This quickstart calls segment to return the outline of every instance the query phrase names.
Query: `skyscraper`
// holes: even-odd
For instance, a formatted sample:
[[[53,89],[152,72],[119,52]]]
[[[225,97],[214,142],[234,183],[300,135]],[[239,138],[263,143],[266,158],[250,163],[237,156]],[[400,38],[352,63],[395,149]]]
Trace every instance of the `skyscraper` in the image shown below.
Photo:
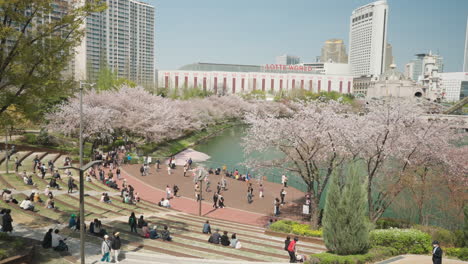
[[[354,76],[373,75],[379,75],[385,71],[385,58],[388,12],[388,6],[386,0],[380,0],[353,10],[350,20],[350,28],[349,43],[350,47],[349,52],[349,62],[351,65],[352,72]]]
[[[289,65],[299,64],[300,62],[300,57],[284,54],[285,55],[277,56],[276,59],[276,64]]]
[[[88,78],[92,80],[97,78],[99,71],[105,67],[110,69],[120,77],[133,81],[140,85],[152,87],[155,83],[154,54],[154,30],[155,8],[149,4],[135,0],[116,0],[107,2],[108,8],[104,11],[100,13],[94,13],[89,16],[86,21],[86,54]]]
[[[467,19],[466,34],[465,43],[464,60],[463,68],[463,72],[468,72],[468,17]]]
[[[321,62],[327,62],[331,61],[337,63],[347,63],[348,61],[348,57],[346,53],[346,48],[343,40],[341,39],[330,39],[326,41],[325,42],[323,48],[322,46],[321,59],[320,57]]]

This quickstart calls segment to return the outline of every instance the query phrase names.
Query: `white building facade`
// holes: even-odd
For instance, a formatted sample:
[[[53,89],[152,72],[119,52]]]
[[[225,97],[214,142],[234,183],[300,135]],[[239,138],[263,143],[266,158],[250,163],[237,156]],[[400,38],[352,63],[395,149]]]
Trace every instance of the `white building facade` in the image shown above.
[[[170,71],[158,70],[158,88],[175,89],[190,88],[194,87],[220,95],[246,93],[253,91],[258,90],[274,94],[279,92],[297,89],[302,89],[314,92],[329,92],[333,91],[348,94],[352,93],[353,76],[349,75],[326,75],[307,73],[284,73],[262,72],[236,72],[214,71],[194,71],[172,70]]]
[[[358,8],[353,11],[350,18],[349,53],[349,62],[354,76],[373,75],[377,76],[383,73],[385,69],[385,64],[387,37],[388,3],[384,0],[380,0]]]
[[[467,96],[468,96],[468,72],[450,72],[448,73],[439,73],[440,80],[440,84],[441,88],[445,93],[444,100],[451,102],[455,102],[460,100]]]
[[[275,57],[277,58],[276,59],[276,64],[287,65],[291,65],[300,64],[301,62],[301,61],[300,57],[286,54]]]

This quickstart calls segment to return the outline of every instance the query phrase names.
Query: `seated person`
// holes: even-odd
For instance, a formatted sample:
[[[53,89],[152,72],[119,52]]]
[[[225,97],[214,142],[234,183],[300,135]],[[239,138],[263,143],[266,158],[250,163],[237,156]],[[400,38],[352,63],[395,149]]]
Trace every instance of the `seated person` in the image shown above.
[[[55,172],[52,177],[54,179],[61,179],[61,175],[59,174],[58,170],[55,170]]]
[[[161,232],[161,236],[164,242],[165,241],[172,241],[172,237],[170,235],[170,231],[169,233],[168,226],[166,225],[164,225],[164,228]]]
[[[142,235],[142,236],[146,238],[150,238],[150,230],[148,226],[148,223],[145,222],[141,229]]]
[[[53,200],[53,198],[49,197],[46,202],[45,204],[45,208],[52,209],[56,208],[55,207],[55,204]]]
[[[135,192],[134,197],[134,203],[136,203],[140,202],[140,198],[137,192]]]
[[[163,201],[161,202],[161,206],[166,208],[170,208],[171,207],[170,204],[169,200],[167,198],[163,198]]]
[[[26,197],[25,200],[22,201],[20,205],[21,208],[25,210],[29,210],[34,211],[34,205],[32,201],[31,201],[29,197]]]
[[[157,231],[157,228],[156,224],[153,228],[153,229],[150,230],[149,237],[151,239],[156,239],[160,237]]]
[[[228,232],[226,231],[224,231],[222,237],[221,235],[220,243],[224,246],[228,246],[230,245],[230,241],[228,236]]]
[[[211,234],[211,228],[208,220],[207,220],[203,227],[202,232],[205,234]]]
[[[18,201],[15,199],[13,197],[10,190],[4,190],[2,197],[5,202],[8,203],[13,202],[11,203],[18,204]]]
[[[219,168],[218,167],[215,171],[215,175],[220,175],[221,169]]]
[[[212,168],[211,167],[208,171],[209,174],[214,174],[214,172]]]
[[[162,207],[164,205],[162,205],[164,201],[164,198],[161,198],[160,202],[158,202],[158,206]]]
[[[50,188],[53,188],[60,189],[60,187],[57,183],[55,178],[52,178],[49,183]]]
[[[111,203],[111,201],[107,193],[103,193],[101,197],[101,200],[99,201],[106,203]]]
[[[231,237],[230,244],[230,246],[234,248],[239,249],[241,248],[241,244],[239,240],[237,239],[236,234],[237,233],[233,233]]]
[[[35,192],[33,197],[33,201],[36,203],[41,203],[43,202],[41,198],[40,197],[39,193],[37,192]]]
[[[85,181],[86,180],[88,182],[92,182],[91,177],[89,173],[86,173]]]
[[[127,194],[126,193],[123,201],[123,202],[127,204],[131,204],[131,199],[129,195]]]
[[[73,229],[77,228],[76,227],[77,222],[76,219],[76,215],[74,214],[73,213],[70,217],[69,221],[68,228]]]
[[[62,238],[59,234],[59,230],[57,228],[52,235],[52,241],[51,245],[54,250],[59,251],[68,251],[68,247],[65,243],[66,238]]]
[[[208,241],[209,243],[218,244],[220,243],[220,238],[219,229],[216,229],[214,233],[210,236]]]

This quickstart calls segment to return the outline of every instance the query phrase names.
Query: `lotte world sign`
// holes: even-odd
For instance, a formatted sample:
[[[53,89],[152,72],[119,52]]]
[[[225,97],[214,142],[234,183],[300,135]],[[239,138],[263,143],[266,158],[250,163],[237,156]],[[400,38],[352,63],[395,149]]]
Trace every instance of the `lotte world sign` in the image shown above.
[[[268,71],[291,71],[298,72],[296,71],[310,72],[314,71],[312,67],[311,66],[293,65],[272,64],[271,64],[266,64],[262,66],[263,70]]]

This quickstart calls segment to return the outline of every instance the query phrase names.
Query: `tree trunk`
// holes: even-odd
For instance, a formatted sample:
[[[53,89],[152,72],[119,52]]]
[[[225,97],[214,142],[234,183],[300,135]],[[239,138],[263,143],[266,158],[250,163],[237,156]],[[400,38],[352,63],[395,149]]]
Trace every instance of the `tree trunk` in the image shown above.
[[[319,200],[315,198],[311,200],[312,205],[311,216],[310,225],[312,230],[318,230],[319,228],[319,219],[320,213]]]

